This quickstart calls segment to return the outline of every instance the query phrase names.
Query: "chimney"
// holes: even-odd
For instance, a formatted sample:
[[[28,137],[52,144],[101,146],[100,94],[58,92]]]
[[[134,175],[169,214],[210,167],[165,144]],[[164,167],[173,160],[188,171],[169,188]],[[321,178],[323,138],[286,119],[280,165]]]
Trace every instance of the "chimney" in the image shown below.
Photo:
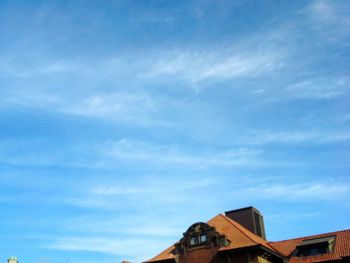
[[[251,206],[249,207],[243,208],[235,210],[233,210],[225,212],[225,216],[226,216],[240,224],[253,233],[257,235],[266,240],[265,230],[263,218],[262,214],[255,208]]]

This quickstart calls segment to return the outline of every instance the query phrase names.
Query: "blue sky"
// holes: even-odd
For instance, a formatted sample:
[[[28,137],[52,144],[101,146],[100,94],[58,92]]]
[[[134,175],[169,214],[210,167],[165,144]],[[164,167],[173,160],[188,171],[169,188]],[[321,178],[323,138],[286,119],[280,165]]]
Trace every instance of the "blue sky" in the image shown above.
[[[183,232],[194,222],[207,220],[219,213],[252,204],[264,214],[268,240],[278,240],[350,228],[350,147],[350,73],[350,1],[342,1],[96,1],[1,1],[0,7],[0,237],[1,263],[14,254],[24,263],[95,262],[119,262],[124,259],[139,262],[153,256],[180,238]]]

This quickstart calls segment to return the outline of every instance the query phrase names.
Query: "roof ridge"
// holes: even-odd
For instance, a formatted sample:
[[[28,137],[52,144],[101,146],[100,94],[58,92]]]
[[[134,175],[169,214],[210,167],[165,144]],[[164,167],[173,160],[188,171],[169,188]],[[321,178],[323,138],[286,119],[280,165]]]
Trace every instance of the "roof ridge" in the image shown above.
[[[243,234],[249,239],[253,242],[260,245],[265,245],[269,247],[269,249],[275,250],[275,248],[271,247],[268,241],[266,240],[264,240],[260,237],[251,232],[247,229],[246,230],[249,232],[248,234],[244,232],[243,232],[241,228],[243,228],[245,229],[243,226],[237,222],[227,217],[222,214],[218,214],[220,215],[227,221],[234,226]],[[256,241],[251,238],[250,234],[254,235],[256,238],[261,239],[262,243]],[[235,225],[236,224],[238,225]]]
[[[235,226],[236,228],[237,226],[234,224],[232,223],[237,223],[238,225],[238,223],[221,214],[218,214],[221,216],[227,221],[231,224]],[[243,234],[251,240],[252,242],[257,243],[257,242],[252,239],[252,238],[242,231],[242,229],[240,229],[239,226],[237,229]]]
[[[303,239],[308,238],[315,237],[323,235],[327,235],[334,234],[342,232],[350,232],[350,229],[342,229],[344,230],[332,231],[334,232],[329,232],[318,234],[306,236],[293,238],[287,239],[276,241],[268,241],[269,245],[271,243],[276,243],[285,242],[293,240]]]

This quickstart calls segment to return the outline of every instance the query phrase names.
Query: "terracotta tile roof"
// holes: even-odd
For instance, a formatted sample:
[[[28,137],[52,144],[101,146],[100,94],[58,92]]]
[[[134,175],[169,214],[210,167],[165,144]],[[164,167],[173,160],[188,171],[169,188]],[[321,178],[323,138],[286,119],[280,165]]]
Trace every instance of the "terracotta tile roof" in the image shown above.
[[[298,238],[274,242],[269,242],[261,238],[248,230],[238,223],[223,215],[219,214],[207,222],[210,226],[215,227],[216,231],[225,235],[231,242],[229,246],[220,248],[219,251],[224,251],[245,248],[251,247],[259,245],[271,251],[289,258],[289,263],[306,263],[338,260],[344,257],[350,257],[350,229],[341,231],[333,232],[311,236],[302,237]],[[300,257],[292,256],[292,254],[295,250],[297,246],[301,244],[303,240],[326,237],[329,236],[336,236],[335,244],[333,252],[314,256]],[[175,258],[173,253],[176,245],[172,245],[155,257],[145,262],[154,262],[171,260]]]
[[[299,263],[318,262],[325,261],[338,260],[344,257],[350,257],[350,230],[344,230],[342,231],[333,232],[317,235],[304,237],[275,242],[269,242],[270,247],[271,246],[285,256],[290,257],[289,263]],[[292,255],[297,246],[301,244],[303,240],[317,238],[327,237],[328,236],[336,236],[334,251],[333,252],[320,255],[303,257],[297,257]]]
[[[175,258],[173,252],[175,248],[175,245],[173,245],[171,246],[153,258],[144,262],[156,262],[170,259],[174,259]]]
[[[251,232],[241,225],[235,221],[221,214],[219,214],[208,222],[209,225],[214,226],[219,233],[224,234],[231,242],[229,246],[218,249],[221,251],[235,249],[260,245],[272,251],[277,252],[274,248],[269,245],[268,242]]]
[[[238,223],[223,215],[219,214],[207,222],[210,226],[215,227],[216,231],[222,234],[226,235],[227,239],[231,241],[230,246],[220,248],[219,251],[225,251],[235,249],[255,246],[260,245],[267,249],[278,253],[268,242],[256,235],[251,232],[242,226]],[[170,259],[174,259],[173,251],[176,246],[173,245],[159,254],[155,257],[145,262],[153,262],[165,260]]]

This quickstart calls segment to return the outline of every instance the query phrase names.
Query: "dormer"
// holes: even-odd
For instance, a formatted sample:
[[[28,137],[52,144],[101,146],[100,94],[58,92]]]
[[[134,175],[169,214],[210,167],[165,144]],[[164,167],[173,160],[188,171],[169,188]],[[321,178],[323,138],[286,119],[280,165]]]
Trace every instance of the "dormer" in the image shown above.
[[[318,238],[308,239],[303,240],[296,248],[294,252],[294,256],[299,257],[303,257],[320,255],[333,252],[335,241],[335,236],[333,235],[331,236],[327,236]]]
[[[175,254],[186,254],[187,252],[202,248],[215,248],[213,247],[219,248],[225,246],[227,246],[230,242],[225,235],[222,235],[216,231],[214,227],[202,222],[198,222],[190,226],[184,234],[183,232],[183,238],[179,242],[175,244],[176,249],[175,250]]]

